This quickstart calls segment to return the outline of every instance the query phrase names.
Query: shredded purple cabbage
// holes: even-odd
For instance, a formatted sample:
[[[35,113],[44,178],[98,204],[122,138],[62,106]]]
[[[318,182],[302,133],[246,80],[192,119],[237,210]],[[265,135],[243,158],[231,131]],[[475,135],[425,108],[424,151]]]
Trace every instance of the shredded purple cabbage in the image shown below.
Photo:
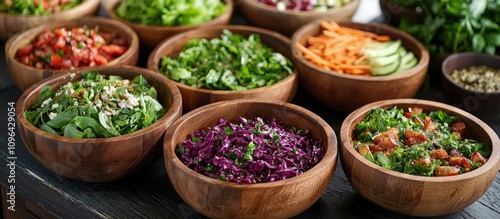
[[[322,146],[322,140],[313,139],[308,130],[298,130],[294,127],[286,128],[282,122],[270,121],[257,117],[250,119],[239,117],[239,124],[231,123],[222,117],[218,121],[216,126],[207,128],[207,130],[197,130],[179,145],[176,151],[177,155],[184,164],[195,171],[206,176],[226,181],[242,183],[254,183],[271,182],[290,178],[301,174],[315,166],[323,157],[326,149]]]

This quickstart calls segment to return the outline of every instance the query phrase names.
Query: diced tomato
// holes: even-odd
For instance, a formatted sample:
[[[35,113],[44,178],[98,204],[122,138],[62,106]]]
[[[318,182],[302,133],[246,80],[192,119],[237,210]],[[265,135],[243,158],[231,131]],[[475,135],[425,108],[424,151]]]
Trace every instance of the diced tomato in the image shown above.
[[[60,37],[65,38],[68,36],[68,32],[66,28],[59,28],[55,30],[54,29],[54,34],[55,32],[56,36]]]
[[[459,164],[461,166],[467,169],[468,171],[471,167],[472,169],[472,163],[468,158],[462,157],[462,159],[460,159]]]
[[[60,69],[62,65],[62,58],[57,54],[52,54],[51,59],[51,64],[54,69]]]
[[[386,155],[390,155],[398,146],[398,139],[399,129],[394,127],[395,128],[391,128],[386,131],[381,133],[377,136],[374,138],[374,142],[375,146],[370,148],[377,151],[384,151]]]
[[[108,63],[108,61],[105,57],[101,55],[97,55],[94,59],[95,59],[95,63],[100,66],[100,65],[104,65]]]
[[[30,59],[29,55],[24,55],[26,56],[23,56],[19,58],[19,62],[24,63],[22,64],[30,65]]]
[[[435,131],[436,129],[436,127],[434,123],[430,117],[429,116],[425,116],[424,119],[424,130],[429,131]]]
[[[423,109],[419,107],[409,107],[407,112],[404,113],[404,114],[406,118],[410,118],[415,115],[417,115],[421,113],[422,113]]]
[[[475,161],[476,162],[483,164],[486,163],[486,159],[478,152],[475,152],[471,155],[471,159]]]
[[[450,165],[458,165],[462,157],[458,156],[454,156],[450,157],[448,162],[449,162]]]
[[[457,175],[460,171],[460,167],[456,166],[438,166],[434,172],[436,176],[448,176]]]
[[[462,135],[464,134],[466,127],[465,123],[461,122],[456,122],[451,125],[450,130],[453,132],[457,132],[461,134]]]
[[[23,47],[18,51],[17,56],[20,57],[24,56],[28,56],[32,53],[33,49],[33,46],[31,45],[27,45]]]
[[[444,159],[448,157],[448,154],[446,150],[441,148],[442,149],[434,149],[430,152],[430,156],[438,159]]]
[[[404,135],[406,139],[406,140],[405,144],[408,146],[421,143],[428,141],[427,140],[426,136],[422,133],[415,131],[409,130],[411,129],[406,129]]]
[[[112,44],[110,45],[104,45],[100,48],[107,54],[114,55],[120,55],[124,53],[128,49],[125,47]]]
[[[431,161],[430,160],[428,157],[422,157],[418,159],[418,163],[419,163],[425,166],[429,166]]]

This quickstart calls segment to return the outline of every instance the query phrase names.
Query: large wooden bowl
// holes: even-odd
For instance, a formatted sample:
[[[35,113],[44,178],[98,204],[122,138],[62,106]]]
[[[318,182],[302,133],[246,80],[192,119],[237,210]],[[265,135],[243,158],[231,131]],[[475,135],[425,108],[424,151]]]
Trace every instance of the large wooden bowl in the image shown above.
[[[460,210],[470,205],[482,196],[494,180],[500,166],[500,141],[496,133],[486,124],[474,116],[464,111],[449,105],[432,101],[412,99],[396,99],[375,102],[364,106],[351,113],[344,121],[341,126],[340,135],[341,144],[340,149],[342,167],[350,183],[359,194],[371,202],[383,208],[399,213],[412,216],[438,216],[452,213]],[[475,170],[454,176],[434,177],[417,176],[388,170],[373,163],[362,156],[355,150],[352,142],[353,130],[358,123],[363,120],[372,108],[379,107],[386,109],[395,107],[406,109],[411,106],[421,107],[425,112],[441,110],[450,115],[457,116],[459,120],[465,122],[467,127],[465,135],[469,138],[488,144],[491,150],[491,155],[484,165]]]
[[[87,15],[94,15],[97,13],[100,6],[100,0],[85,0],[80,4],[68,10],[62,11],[58,13],[47,15],[16,15],[8,14],[0,12],[0,39],[7,39],[19,32],[25,31],[32,28],[43,24],[52,23],[57,23],[80,18]]]
[[[262,3],[256,0],[246,0],[244,1],[239,1],[239,7],[241,11],[245,16],[253,25],[264,28],[276,31],[288,36],[290,36],[300,27],[314,20],[321,19],[339,21],[350,21],[357,9],[360,2],[360,0],[355,0],[339,8],[334,8],[324,12],[306,11],[296,11],[292,10],[280,11],[275,7]]]
[[[182,113],[182,99],[176,86],[164,77],[150,70],[131,66],[114,66],[95,69],[103,75],[117,75],[129,79],[142,74],[152,86],[157,89],[159,101],[168,112],[156,122],[145,128],[132,133],[120,136],[107,138],[77,139],[60,136],[48,133],[32,125],[23,115],[31,106],[38,97],[43,87],[48,86],[55,89],[71,80],[68,73],[55,75],[40,82],[24,92],[16,104],[16,110],[19,132],[29,151],[35,159],[48,169],[61,176],[80,181],[103,182],[115,180],[125,177],[138,171],[153,160],[161,156],[163,135],[166,130]],[[80,80],[82,72],[78,72],[73,80]]]
[[[164,160],[168,176],[174,188],[186,204],[202,214],[210,218],[289,218],[302,212],[315,203],[325,190],[333,176],[336,167],[337,149],[337,139],[333,130],[323,119],[311,112],[301,107],[289,103],[283,102],[256,100],[237,100],[219,102],[201,107],[182,116],[166,131],[164,142]],[[175,153],[175,148],[179,144],[196,130],[204,129],[215,125],[221,116],[235,123],[239,116],[247,117],[260,116],[264,118],[274,118],[278,121],[283,121],[286,127],[294,126],[300,129],[309,129],[314,139],[322,139],[323,145],[326,149],[326,153],[322,160],[314,167],[300,175],[280,181],[251,184],[242,184],[214,179],[198,173],[190,169],[181,162]]]
[[[216,25],[229,24],[233,11],[233,0],[224,0],[227,6],[227,11],[218,17],[210,21],[200,24],[195,25],[179,26],[158,26],[144,25],[132,22],[122,19],[116,15],[116,9],[122,1],[120,0],[107,0],[105,7],[106,12],[110,18],[118,20],[128,25],[134,29],[137,33],[141,42],[141,46],[147,51],[149,51],[156,47],[160,42],[173,35],[194,29],[206,27]]]
[[[429,52],[422,44],[413,37],[406,33],[388,25],[377,23],[372,23],[364,24],[349,22],[337,22],[342,26],[353,28],[378,34],[388,35],[393,39],[401,39],[402,43],[407,50],[413,52],[418,59],[417,65],[410,69],[386,76],[363,76],[343,74],[321,68],[315,65],[305,58],[300,50],[297,49],[296,44],[306,45],[306,41],[309,36],[318,36],[321,30],[318,20],[310,23],[297,30],[292,37],[291,46],[296,66],[299,71],[300,82],[309,93],[316,99],[323,104],[335,110],[343,112],[350,112],[366,104],[380,100],[399,98],[407,98],[414,97],[422,85],[426,75],[429,63]]]
[[[477,116],[485,121],[494,121],[500,119],[500,92],[480,92],[467,89],[454,81],[450,75],[452,73],[456,70],[458,70],[472,66],[476,66],[485,65],[493,68],[500,69],[500,56],[496,55],[492,55],[470,52],[454,53],[447,57],[442,64],[441,78],[442,80],[442,91],[447,102]]]
[[[192,39],[203,38],[209,39],[219,37],[224,29],[229,29],[232,33],[242,35],[246,37],[254,33],[260,34],[261,42],[272,48],[276,52],[280,53],[291,60],[292,57],[289,46],[289,39],[278,33],[260,28],[247,26],[229,25],[220,25],[216,26],[193,30],[173,36],[160,43],[153,51],[150,55],[148,61],[148,68],[153,70],[159,72],[159,65],[162,57],[165,56],[177,57],[182,49],[182,46]],[[291,101],[296,93],[298,85],[298,75],[296,69],[293,73],[284,79],[272,85],[244,91],[214,90],[195,88],[181,83],[175,82],[181,92],[183,100],[184,108],[186,112],[207,104],[219,101],[226,100],[255,98],[280,101]]]
[[[138,60],[139,40],[137,34],[128,26],[120,22],[106,18],[89,16],[74,20],[62,21],[55,23],[48,23],[18,34],[14,37],[10,38],[6,43],[5,49],[6,57],[6,63],[12,78],[19,89],[23,91],[38,82],[52,75],[75,71],[76,70],[66,69],[55,70],[49,69],[40,69],[26,65],[18,61],[16,58],[17,51],[29,43],[38,35],[47,29],[52,30],[64,27],[69,28],[86,26],[90,28],[98,26],[101,31],[111,32],[115,32],[119,34],[119,36],[125,38],[129,46],[129,48],[124,54],[109,62],[106,66],[121,65],[136,65]],[[85,67],[83,68],[78,68],[80,70],[90,69],[94,67]]]

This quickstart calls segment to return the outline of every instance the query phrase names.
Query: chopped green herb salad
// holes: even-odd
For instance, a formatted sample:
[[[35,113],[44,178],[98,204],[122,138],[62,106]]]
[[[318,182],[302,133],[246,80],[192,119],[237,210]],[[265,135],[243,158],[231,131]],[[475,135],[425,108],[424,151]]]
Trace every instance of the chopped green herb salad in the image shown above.
[[[208,40],[203,38],[191,40],[185,44],[177,59],[166,56],[162,57],[160,64],[160,72],[164,74],[169,78],[173,80],[193,87],[217,90],[247,90],[273,84],[289,76],[293,71],[293,66],[292,62],[281,54],[273,51],[271,48],[261,43],[260,35],[256,34],[252,34],[246,38],[243,36],[235,34],[228,30],[224,30],[220,37]]]
[[[105,75],[94,72],[82,73],[82,79],[74,82],[69,82],[55,91],[48,86],[43,88],[40,96],[29,110],[24,113],[24,117],[32,124],[47,132],[67,137],[78,138],[93,138],[118,136],[136,131],[152,124],[164,115],[166,111],[157,100],[157,92],[155,88],[149,85],[145,78],[141,75],[137,76],[132,80],[124,79],[118,76],[109,76],[106,80]]]
[[[0,12],[11,14],[24,15],[42,15],[51,14],[70,9],[83,2],[85,0],[66,0],[62,1],[56,0],[6,0],[4,1],[0,1]]]
[[[427,114],[423,112],[421,107],[411,107],[406,111],[395,107],[388,110],[377,108],[372,109],[364,120],[355,126],[355,134],[354,147],[364,157],[374,163],[387,169],[414,175],[427,176],[449,176],[467,172],[475,169],[483,165],[489,156],[490,152],[486,144],[473,140],[464,138],[466,126],[463,122],[457,121],[456,117],[448,115],[442,111],[434,111]]]
[[[123,0],[117,8],[115,13],[121,18],[133,22],[146,25],[163,26],[171,26],[194,25],[204,23],[213,19],[223,14],[229,7],[220,0]]]

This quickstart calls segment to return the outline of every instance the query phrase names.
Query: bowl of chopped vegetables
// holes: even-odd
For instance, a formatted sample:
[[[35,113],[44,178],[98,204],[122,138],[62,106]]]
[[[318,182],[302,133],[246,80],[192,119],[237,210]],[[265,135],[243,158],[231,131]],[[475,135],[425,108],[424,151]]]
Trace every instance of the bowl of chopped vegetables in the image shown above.
[[[147,1],[123,0],[108,0],[105,5],[105,9],[109,17],[120,21],[132,27],[138,34],[141,42],[141,46],[146,50],[150,51],[159,43],[170,36],[190,30],[203,27],[222,24],[228,24],[231,18],[233,10],[233,0],[219,0],[197,1],[184,0],[168,1],[155,0]]]
[[[485,123],[471,114],[453,106],[433,101],[413,99],[393,99],[374,102],[361,107],[347,116],[340,128],[340,150],[342,166],[347,178],[355,190],[366,199],[379,206],[398,213],[413,216],[441,216],[458,211],[472,204],[482,196],[493,182],[500,167],[500,141],[496,133]]]
[[[46,23],[53,23],[76,19],[80,18],[87,15],[93,15],[97,13],[100,6],[100,0],[78,0],[66,1],[44,0],[42,1],[1,1],[0,6],[0,39],[7,39],[15,34]]]
[[[289,218],[300,213],[310,207],[322,195],[333,176],[336,167],[337,149],[337,139],[333,130],[323,119],[306,109],[288,102],[259,100],[234,100],[214,103],[198,108],[182,116],[167,130],[164,140],[164,160],[168,176],[173,187],[186,204],[209,218]]]
[[[179,91],[175,85],[164,77],[148,69],[131,66],[108,66],[94,69],[90,71],[56,74],[36,84],[24,92],[16,104],[16,110],[19,132],[31,155],[46,168],[61,176],[80,181],[103,182],[117,180],[135,173],[152,161],[161,157],[163,136],[166,129],[182,114],[182,101]]]
[[[288,38],[276,32],[256,27],[235,25],[221,25],[217,26],[188,31],[171,37],[160,43],[149,56],[147,67],[163,74],[171,80],[175,81],[181,92],[183,99],[184,108],[186,112],[196,108],[216,101],[255,98],[282,101],[291,101],[296,93],[298,85],[298,77],[292,61]]]
[[[350,21],[358,7],[360,0],[340,0],[334,1],[318,0],[316,1],[312,0],[308,1],[296,0],[287,1],[281,0],[276,1],[272,0],[248,0],[244,1],[240,1],[238,5],[241,11],[245,16],[253,25],[276,31],[286,35],[290,36],[300,27],[314,20],[321,19],[325,19],[339,21]]]
[[[137,35],[132,28],[120,22],[106,18],[88,16],[76,20],[62,21],[55,23],[48,23],[18,34],[7,41],[5,46],[6,58],[6,63],[12,78],[19,89],[23,91],[38,82],[54,74],[78,71],[101,66],[124,65],[135,65],[138,60],[139,40]]]
[[[480,53],[467,52],[453,54],[447,57],[442,64],[442,91],[447,102],[464,110],[471,113],[487,122],[495,121],[500,119],[500,84],[500,56]]]
[[[338,22],[322,20],[318,20],[310,23],[297,30],[292,37],[290,44],[296,66],[299,70],[299,80],[307,92],[323,104],[335,110],[348,113],[368,103],[380,100],[398,98],[409,98],[415,96],[424,82],[429,64],[429,52],[423,45],[410,35],[391,26],[379,23],[369,23],[365,24],[350,22]]]

